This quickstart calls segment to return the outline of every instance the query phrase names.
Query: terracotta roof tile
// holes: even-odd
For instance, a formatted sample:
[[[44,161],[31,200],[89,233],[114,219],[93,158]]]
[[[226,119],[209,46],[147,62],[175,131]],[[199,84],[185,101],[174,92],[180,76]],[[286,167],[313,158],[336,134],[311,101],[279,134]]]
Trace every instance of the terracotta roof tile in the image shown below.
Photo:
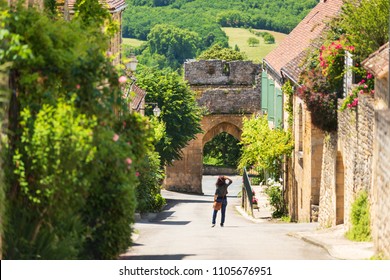
[[[132,98],[131,105],[131,109],[135,111],[139,111],[141,109],[142,102],[144,99],[146,95],[146,91],[142,89],[135,84],[133,84],[131,88],[131,92],[134,92],[135,94],[134,98]]]
[[[389,73],[389,54],[390,50],[389,47],[389,43],[384,44],[386,45],[381,46],[378,50],[373,53],[366,59],[362,62],[363,67],[368,71],[372,73],[375,77],[382,78],[387,74]]]
[[[326,22],[339,13],[344,0],[323,0],[315,6],[309,13],[291,32],[281,43],[280,45],[267,55],[263,60],[276,71],[278,74],[284,66],[284,71],[291,71],[293,67],[292,63],[299,64],[299,58],[306,49],[311,45],[314,40],[319,38],[326,27]],[[292,75],[297,76],[293,72]]]

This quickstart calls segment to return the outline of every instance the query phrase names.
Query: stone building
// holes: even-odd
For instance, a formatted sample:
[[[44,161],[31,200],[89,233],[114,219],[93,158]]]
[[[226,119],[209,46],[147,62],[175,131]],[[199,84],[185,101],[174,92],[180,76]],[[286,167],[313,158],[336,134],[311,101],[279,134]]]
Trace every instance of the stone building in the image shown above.
[[[194,140],[190,141],[187,147],[182,150],[183,154],[182,160],[174,161],[173,165],[166,167],[166,177],[164,183],[165,189],[194,193],[202,193],[203,155],[203,148],[206,143],[211,140],[220,133],[225,132],[240,140],[242,131],[242,122],[243,116],[250,116],[255,113],[260,113],[260,81],[258,77],[261,72],[260,65],[245,61],[239,61],[227,62],[219,60],[208,60],[206,61],[186,62],[184,66],[185,78],[188,82],[192,90],[195,91],[198,105],[204,108],[206,112],[201,121],[201,128],[204,132],[198,134]]]
[[[359,103],[356,110],[346,110],[338,114],[338,131],[330,135],[324,145],[323,158],[319,222],[322,228],[344,223],[346,230],[351,226],[350,217],[351,205],[360,191],[365,190],[369,194],[372,237],[378,253],[390,258],[390,166],[389,162],[390,154],[390,120],[389,67],[389,44],[387,43],[366,59],[363,63],[364,68],[375,76],[375,96],[359,94]]]
[[[270,102],[271,98],[277,100],[278,96],[282,96],[281,91],[282,86],[288,79],[295,88],[299,85],[299,76],[301,69],[300,65],[306,55],[307,49],[316,45],[321,39],[323,33],[326,28],[326,23],[339,12],[342,5],[343,0],[321,0],[311,11],[281,43],[281,44],[264,58],[264,67],[262,85],[262,109],[268,113],[270,124],[275,127],[279,125],[276,120],[280,119],[286,130],[288,117],[287,112],[283,110],[286,99],[281,102]],[[312,125],[310,113],[302,99],[294,94],[293,101],[294,120],[292,129],[295,146],[294,152],[290,161],[286,163],[286,172],[284,180],[285,188],[285,197],[287,201],[289,213],[293,221],[311,221],[316,220],[320,198],[321,167],[322,161],[322,150],[324,134],[321,130]],[[277,116],[278,111],[284,112],[282,116]],[[269,86],[265,87],[266,82]]]

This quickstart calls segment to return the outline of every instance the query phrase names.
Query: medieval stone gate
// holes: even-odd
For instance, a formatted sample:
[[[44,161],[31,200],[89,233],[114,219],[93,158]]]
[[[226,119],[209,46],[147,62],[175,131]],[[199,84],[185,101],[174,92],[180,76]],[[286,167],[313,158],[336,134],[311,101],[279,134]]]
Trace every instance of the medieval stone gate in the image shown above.
[[[198,105],[205,109],[206,113],[201,120],[201,126],[203,133],[198,134],[195,140],[190,141],[188,145],[183,151],[183,156],[182,160],[175,161],[173,165],[166,167],[166,177],[164,183],[165,188],[170,190],[202,194],[203,156],[203,148],[206,143],[211,140],[220,133],[225,132],[240,140],[242,131],[242,120],[244,116],[251,116],[252,114],[261,112],[261,68],[259,64],[255,64],[247,61],[239,61],[227,62],[219,60],[209,60],[205,61],[200,61],[188,62],[184,64],[185,78],[188,82],[192,90],[196,92]]]

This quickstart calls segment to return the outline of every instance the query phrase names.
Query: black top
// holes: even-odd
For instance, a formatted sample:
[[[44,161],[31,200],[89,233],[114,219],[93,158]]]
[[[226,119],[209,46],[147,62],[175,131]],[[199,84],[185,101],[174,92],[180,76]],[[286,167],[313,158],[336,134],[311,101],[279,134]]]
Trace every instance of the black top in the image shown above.
[[[233,182],[231,181],[230,180],[227,184],[225,181],[225,184],[220,186],[217,186],[216,188],[215,195],[219,196],[217,197],[222,197],[222,198],[226,197],[226,196],[228,192],[227,190],[228,186]]]

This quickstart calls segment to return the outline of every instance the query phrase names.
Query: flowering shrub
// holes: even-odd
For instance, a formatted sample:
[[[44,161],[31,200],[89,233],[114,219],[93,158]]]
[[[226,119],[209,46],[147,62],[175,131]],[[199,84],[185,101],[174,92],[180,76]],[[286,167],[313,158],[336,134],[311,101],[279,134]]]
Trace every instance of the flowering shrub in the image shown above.
[[[349,45],[347,40],[344,38],[337,39],[339,40],[324,43],[320,48],[319,59],[319,64],[322,70],[322,74],[326,77],[328,81],[337,83],[343,79],[344,69],[344,59],[346,51],[352,52],[355,50],[354,46]]]
[[[340,110],[343,111],[347,108],[351,109],[352,110],[356,108],[358,104],[359,96],[359,94],[369,94],[373,95],[375,93],[374,88],[374,78],[372,74],[371,73],[367,73],[362,77],[365,77],[365,79],[363,78],[352,90],[344,100],[342,106],[341,104]]]
[[[275,212],[271,213],[273,218],[279,218],[285,215],[286,213],[286,209],[283,196],[283,187],[280,181],[279,182],[274,180],[274,179],[269,178],[267,181],[267,186],[265,190],[265,192],[268,196],[270,204]]]
[[[308,108],[311,113],[311,119],[313,124],[321,129],[325,131],[332,131],[336,129],[337,125],[337,102],[337,97],[335,93],[312,92],[307,86],[304,85],[298,88],[298,94],[305,102]]]

